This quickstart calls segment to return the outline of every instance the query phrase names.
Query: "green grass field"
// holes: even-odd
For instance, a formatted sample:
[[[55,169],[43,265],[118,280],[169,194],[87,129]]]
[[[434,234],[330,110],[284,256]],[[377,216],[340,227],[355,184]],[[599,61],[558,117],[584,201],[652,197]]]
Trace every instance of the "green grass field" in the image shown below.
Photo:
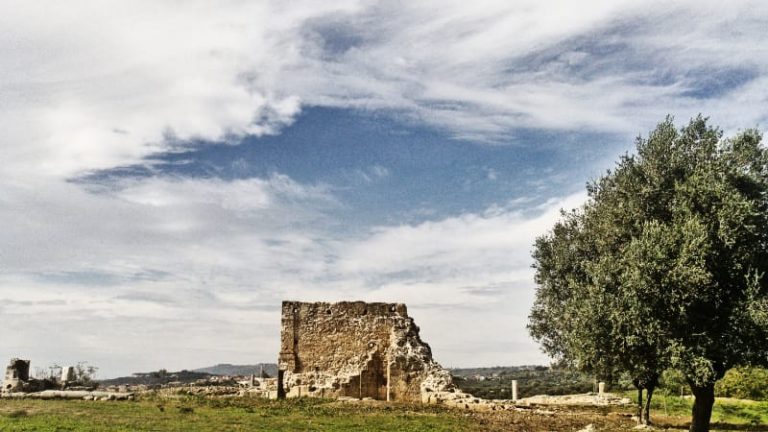
[[[714,430],[743,430],[768,431],[768,401],[758,401],[724,398],[717,397],[714,405],[711,422]],[[692,397],[683,397],[664,394],[658,391],[653,398],[651,410],[651,419],[654,424],[662,428],[677,428],[684,429],[690,420],[693,401]],[[636,392],[624,392],[625,396],[635,401]]]
[[[633,408],[553,408],[558,414],[544,414],[533,412],[491,412],[481,413],[432,406],[376,403],[347,403],[316,399],[295,399],[282,401],[242,398],[212,399],[187,397],[176,399],[161,399],[154,397],[144,397],[137,401],[120,402],[65,400],[0,400],[0,431],[289,431],[483,431],[578,430],[591,423],[600,431],[630,430],[634,424],[630,418]],[[768,430],[768,402],[718,400],[713,419],[718,430]],[[673,428],[685,428],[690,414],[691,401],[683,398],[657,395],[651,417],[658,424]]]
[[[713,408],[712,423],[716,426],[721,425],[727,428],[735,426],[748,429],[754,426],[765,426],[759,430],[768,430],[768,401],[756,401],[722,398],[717,398]],[[655,394],[652,402],[651,419],[658,418],[663,422],[665,417],[678,417],[686,420],[690,417],[693,399],[659,394]],[[629,392],[626,397],[633,397],[635,393]]]
[[[242,398],[220,399],[188,398],[172,399],[142,398],[141,400],[116,402],[67,400],[0,400],[0,431],[262,431],[484,431],[578,430],[589,424],[593,424],[606,431],[625,430],[632,425],[626,415],[607,415],[603,412],[576,412],[561,416],[531,412],[488,412],[482,413],[434,406],[378,403],[347,403],[316,399],[296,399],[281,401]]]
[[[167,400],[162,401],[149,399],[135,402],[104,402],[49,400],[0,400],[0,431],[150,431],[249,431],[258,430],[281,431],[383,431],[388,430],[417,431],[437,431],[472,430],[472,426],[465,418],[438,410],[425,410],[413,411],[405,407],[385,409],[360,406],[347,407],[327,401],[305,399],[288,401],[191,399]]]

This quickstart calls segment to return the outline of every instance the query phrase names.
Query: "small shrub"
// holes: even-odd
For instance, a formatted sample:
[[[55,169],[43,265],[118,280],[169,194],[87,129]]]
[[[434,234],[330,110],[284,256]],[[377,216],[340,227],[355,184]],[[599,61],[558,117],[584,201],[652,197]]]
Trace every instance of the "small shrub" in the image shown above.
[[[716,383],[716,395],[743,399],[762,400],[768,400],[768,370],[754,367],[743,367],[729,370],[721,380]]]
[[[184,414],[190,414],[194,412],[194,409],[191,407],[186,406],[182,406],[178,408],[179,413]]]
[[[20,418],[28,416],[28,412],[26,410],[20,409],[22,410],[16,410],[12,411],[6,415],[9,418]]]

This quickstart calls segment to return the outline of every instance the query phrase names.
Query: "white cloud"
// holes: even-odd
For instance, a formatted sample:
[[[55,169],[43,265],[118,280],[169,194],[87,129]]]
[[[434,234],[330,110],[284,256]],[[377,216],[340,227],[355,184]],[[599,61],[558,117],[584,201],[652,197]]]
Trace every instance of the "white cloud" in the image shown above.
[[[76,184],[44,180],[4,189],[4,196],[13,206],[0,206],[0,219],[7,228],[0,233],[0,244],[18,246],[6,249],[0,258],[5,271],[46,272],[81,272],[96,271],[120,275],[144,268],[163,270],[170,262],[204,263],[210,258],[231,264],[241,262],[245,267],[255,254],[264,253],[261,246],[265,242],[303,242],[301,238],[290,233],[289,227],[301,228],[324,217],[322,212],[337,204],[325,187],[300,185],[284,175],[275,175],[267,179],[254,179],[234,181],[154,178],[122,182],[117,189],[89,193]],[[237,249],[234,244],[219,244],[220,240],[236,242]],[[274,253],[279,247],[269,249]]]
[[[457,136],[482,139],[505,136],[515,127],[606,130],[637,134],[670,112],[685,118],[703,110],[729,129],[765,123],[768,86],[762,85],[768,72],[766,24],[768,9],[763,2],[678,2],[591,1],[588,5],[566,1],[479,1],[368,2],[345,0],[331,2],[209,1],[199,0],[181,3],[170,1],[33,2],[9,1],[0,6],[0,67],[0,156],[5,164],[4,174],[46,174],[64,177],[141,161],[144,156],[170,150],[184,140],[235,140],[240,136],[273,133],[292,121],[303,104],[387,109],[452,130]],[[708,79],[715,79],[707,85],[736,86],[713,100],[690,96]],[[729,73],[753,74],[755,79],[744,87],[729,82]]]
[[[282,299],[327,300],[357,299],[406,302],[442,358],[452,364],[473,364],[467,351],[453,347],[454,341],[435,329],[454,326],[445,316],[460,311],[464,322],[482,318],[515,331],[477,333],[474,327],[450,333],[474,344],[515,346],[518,351],[510,361],[544,360],[525,333],[524,322],[531,299],[530,243],[553,222],[558,207],[578,205],[582,195],[546,204],[527,215],[501,208],[410,226],[381,227],[353,239],[328,227],[337,202],[325,186],[302,185],[281,174],[266,178],[230,182],[160,177],[126,181],[91,193],[74,184],[49,181],[8,189],[7,200],[25,203],[25,208],[0,206],[0,244],[18,246],[0,252],[0,314],[11,324],[0,329],[0,358],[18,355],[32,357],[36,362],[92,360],[108,375],[159,367],[181,368],[221,361],[269,361],[274,358],[279,328],[278,304]],[[505,362],[500,351],[489,350],[483,355],[474,354],[474,364]],[[145,351],[140,362],[129,354]]]
[[[292,10],[271,3],[229,0],[221,2],[196,1],[180,3],[172,1],[100,2],[4,2],[0,8],[0,54],[0,127],[4,132],[0,142],[0,157],[14,173],[29,172],[59,176],[72,176],[86,171],[139,162],[143,156],[172,149],[174,142],[194,139],[226,140],[233,136],[270,134],[291,121],[300,109],[300,98],[293,92],[275,87],[284,69],[300,60],[298,32],[302,23],[311,16],[354,9],[353,2],[339,2],[326,6],[297,2]]]
[[[4,197],[15,206],[0,205],[0,244],[12,246],[0,248],[0,313],[7,324],[0,331],[0,358],[20,355],[33,358],[38,365],[48,360],[73,362],[85,359],[101,365],[107,375],[166,364],[181,367],[207,364],[221,354],[240,361],[270,360],[274,344],[269,343],[279,325],[277,307],[293,280],[306,280],[323,272],[323,234],[312,225],[327,225],[325,212],[338,204],[324,186],[300,185],[282,174],[267,178],[235,181],[177,179],[164,177],[127,181],[111,188],[89,193],[76,184],[47,180],[4,189]],[[141,351],[147,361],[135,361]]]
[[[588,4],[563,1],[539,2],[461,2],[429,1],[394,5],[386,3],[317,26],[316,46],[318,51],[341,34],[360,36],[358,41],[331,55],[332,61],[311,50],[305,66],[314,72],[311,80],[300,78],[306,69],[293,69],[284,83],[298,92],[309,103],[393,109],[420,121],[425,121],[453,130],[457,136],[480,139],[508,136],[510,129],[520,127],[576,129],[637,133],[646,130],[670,112],[684,119],[703,111],[728,128],[751,126],[765,121],[767,113],[761,101],[767,96],[765,86],[752,86],[746,99],[729,75],[746,71],[759,77],[768,74],[765,27],[768,22],[768,8],[761,2],[736,2],[724,7],[719,2],[649,2],[593,1]],[[692,96],[690,91],[704,85],[726,87],[715,100]]]
[[[551,226],[558,216],[560,207],[573,208],[584,202],[585,197],[580,193],[561,201],[549,202],[538,209],[536,217],[527,216],[520,212],[496,208],[486,214],[468,214],[420,224],[378,228],[363,241],[346,245],[340,260],[340,269],[345,272],[386,275],[406,270],[429,269],[435,272],[453,273],[458,268],[464,268],[463,274],[470,278],[484,270],[510,269],[517,262],[529,263],[529,252],[535,238]],[[471,265],[473,271],[467,271]]]
[[[437,354],[451,364],[518,363],[542,359],[525,334],[524,323],[532,297],[529,250],[533,239],[552,223],[560,206],[572,207],[585,197],[567,197],[525,214],[502,208],[448,217],[434,214],[433,221],[417,225],[379,227],[361,238],[337,231],[332,210],[338,205],[329,186],[300,184],[285,176],[233,181],[156,177],[87,187],[65,181],[89,172],[142,162],[155,154],[178,150],[192,139],[234,143],[242,136],[278,133],[307,105],[378,109],[452,131],[457,136],[490,141],[521,127],[638,133],[671,112],[682,119],[703,111],[727,129],[765,124],[768,95],[767,6],[761,2],[664,2],[596,1],[585,4],[566,1],[273,2],[267,1],[145,1],[3,2],[0,6],[0,113],[0,310],[6,324],[0,330],[0,359],[14,355],[62,361],[94,360],[111,373],[161,367],[188,367],[221,361],[267,361],[274,358],[278,325],[276,304],[285,297],[313,300],[363,299],[407,302]],[[395,167],[372,166],[349,174],[369,183],[397,175]],[[136,352],[145,350],[144,363],[135,363]]]

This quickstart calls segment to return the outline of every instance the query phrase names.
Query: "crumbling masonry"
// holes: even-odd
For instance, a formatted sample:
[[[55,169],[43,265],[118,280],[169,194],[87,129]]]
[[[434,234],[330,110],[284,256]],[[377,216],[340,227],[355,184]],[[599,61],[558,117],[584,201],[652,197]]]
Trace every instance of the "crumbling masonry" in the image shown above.
[[[418,327],[408,315],[405,304],[351,302],[329,303],[309,303],[286,301],[282,305],[282,329],[279,362],[278,393],[279,397],[293,397],[304,396],[369,398],[381,400],[434,402],[442,394],[459,395],[452,382],[450,374],[433,360],[430,347],[420,339]]]
[[[30,361],[16,358],[10,359],[10,362],[6,369],[3,385],[2,392],[12,392],[24,390],[27,384],[30,379],[29,375]]]

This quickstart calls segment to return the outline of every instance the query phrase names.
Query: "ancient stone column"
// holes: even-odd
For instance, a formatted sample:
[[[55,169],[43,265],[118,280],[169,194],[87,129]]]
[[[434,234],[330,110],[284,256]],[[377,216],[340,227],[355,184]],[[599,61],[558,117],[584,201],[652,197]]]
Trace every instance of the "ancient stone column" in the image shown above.
[[[64,383],[70,382],[75,380],[75,371],[73,366],[67,366],[62,368],[61,373],[61,382]]]
[[[600,398],[604,397],[605,389],[605,382],[599,382],[598,385],[598,395]]]
[[[512,401],[517,401],[518,399],[518,381],[516,380],[512,380]]]

